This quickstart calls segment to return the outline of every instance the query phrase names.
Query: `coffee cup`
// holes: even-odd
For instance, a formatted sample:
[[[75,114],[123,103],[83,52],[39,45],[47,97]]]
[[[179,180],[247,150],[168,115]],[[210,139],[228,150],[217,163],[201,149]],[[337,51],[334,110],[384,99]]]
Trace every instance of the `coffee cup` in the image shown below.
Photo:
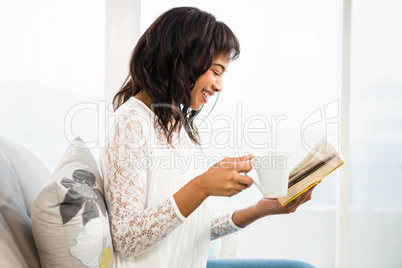
[[[264,154],[254,156],[250,161],[257,174],[258,180],[254,180],[254,182],[257,187],[262,193],[264,198],[273,198],[282,197],[287,195],[288,187],[289,174],[290,158],[290,152],[269,152]]]

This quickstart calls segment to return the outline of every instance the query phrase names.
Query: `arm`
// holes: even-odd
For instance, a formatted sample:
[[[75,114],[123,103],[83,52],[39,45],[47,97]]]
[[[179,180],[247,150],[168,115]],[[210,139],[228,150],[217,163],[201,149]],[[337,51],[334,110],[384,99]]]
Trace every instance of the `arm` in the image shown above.
[[[252,179],[238,173],[248,171],[252,168],[249,163],[245,162],[250,157],[236,158],[226,158],[212,167],[208,171],[192,180],[184,186],[170,198],[158,206],[145,209],[147,173],[147,169],[139,165],[141,159],[148,156],[145,138],[149,136],[143,132],[142,125],[139,121],[133,120],[116,125],[115,132],[105,154],[105,195],[109,210],[109,215],[112,228],[112,236],[116,252],[126,258],[132,257],[151,247],[168,235],[178,226],[209,196],[214,195],[230,196],[236,194],[251,185]]]
[[[212,216],[211,221],[211,234],[210,239],[212,240],[235,232],[244,228],[253,222],[257,220],[266,216],[280,214],[285,214],[295,212],[299,205],[311,199],[311,194],[314,186],[308,191],[303,195],[298,198],[287,205],[286,206],[282,206],[277,199],[269,199],[265,198],[261,199],[258,203],[252,206],[236,211],[232,214],[226,214],[219,216]]]
[[[145,140],[146,135],[143,131],[142,126],[140,121],[133,120],[128,123],[124,122],[119,122],[116,126],[115,132],[106,149],[105,154],[105,195],[108,206],[113,242],[116,252],[125,258],[130,258],[146,250],[154,245],[165,237],[184,221],[183,217],[175,206],[173,198],[169,198],[157,206],[145,209],[145,205],[147,184],[147,169],[139,164],[141,159],[147,156],[147,148]]]
[[[233,213],[229,213],[227,214],[222,215],[218,216],[214,215],[211,218],[210,241],[232,233],[242,229],[234,224],[232,217]]]

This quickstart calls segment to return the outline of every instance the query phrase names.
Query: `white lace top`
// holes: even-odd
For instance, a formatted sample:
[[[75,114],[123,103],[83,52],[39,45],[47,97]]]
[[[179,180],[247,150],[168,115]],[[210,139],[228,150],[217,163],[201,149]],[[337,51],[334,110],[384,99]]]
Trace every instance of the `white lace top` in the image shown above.
[[[189,181],[205,171],[202,150],[194,145],[183,131],[173,137],[173,146],[168,144],[161,129],[154,127],[155,114],[142,102],[133,97],[116,110],[115,121],[109,132],[109,138],[101,157],[101,164],[105,182],[105,197],[109,212],[114,249],[117,254],[116,259],[116,267],[205,267],[208,253],[209,241],[240,229],[232,221],[232,214],[211,217],[209,213],[208,198],[187,218],[182,216],[172,195]]]

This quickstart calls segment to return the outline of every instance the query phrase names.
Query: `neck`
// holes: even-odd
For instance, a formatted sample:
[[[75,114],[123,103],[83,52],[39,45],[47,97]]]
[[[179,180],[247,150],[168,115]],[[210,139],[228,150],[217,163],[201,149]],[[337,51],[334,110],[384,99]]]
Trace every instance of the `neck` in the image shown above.
[[[143,91],[141,91],[134,96],[134,97],[141,101],[148,107],[151,109],[152,101],[150,97]]]
[[[149,98],[148,94],[143,91],[141,91],[135,95],[134,98],[136,98],[136,99],[141,101],[147,106],[148,106],[149,109],[151,109],[152,101],[150,97]]]
[[[148,108],[152,110],[151,105],[152,107],[152,102],[151,98],[143,91],[141,91],[134,96],[134,97],[144,103]],[[180,130],[181,129],[177,128],[172,131],[174,132],[179,132]],[[170,123],[169,124],[169,128],[174,124],[174,120]]]

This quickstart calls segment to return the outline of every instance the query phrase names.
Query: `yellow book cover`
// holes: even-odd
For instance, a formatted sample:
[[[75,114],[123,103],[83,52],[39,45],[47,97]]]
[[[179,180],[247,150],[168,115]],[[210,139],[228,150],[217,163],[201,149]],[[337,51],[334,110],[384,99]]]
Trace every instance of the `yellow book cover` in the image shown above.
[[[289,175],[288,194],[284,197],[277,198],[282,205],[285,205],[315,185],[345,162],[341,154],[323,137],[310,152],[305,157],[299,164],[290,171]]]

